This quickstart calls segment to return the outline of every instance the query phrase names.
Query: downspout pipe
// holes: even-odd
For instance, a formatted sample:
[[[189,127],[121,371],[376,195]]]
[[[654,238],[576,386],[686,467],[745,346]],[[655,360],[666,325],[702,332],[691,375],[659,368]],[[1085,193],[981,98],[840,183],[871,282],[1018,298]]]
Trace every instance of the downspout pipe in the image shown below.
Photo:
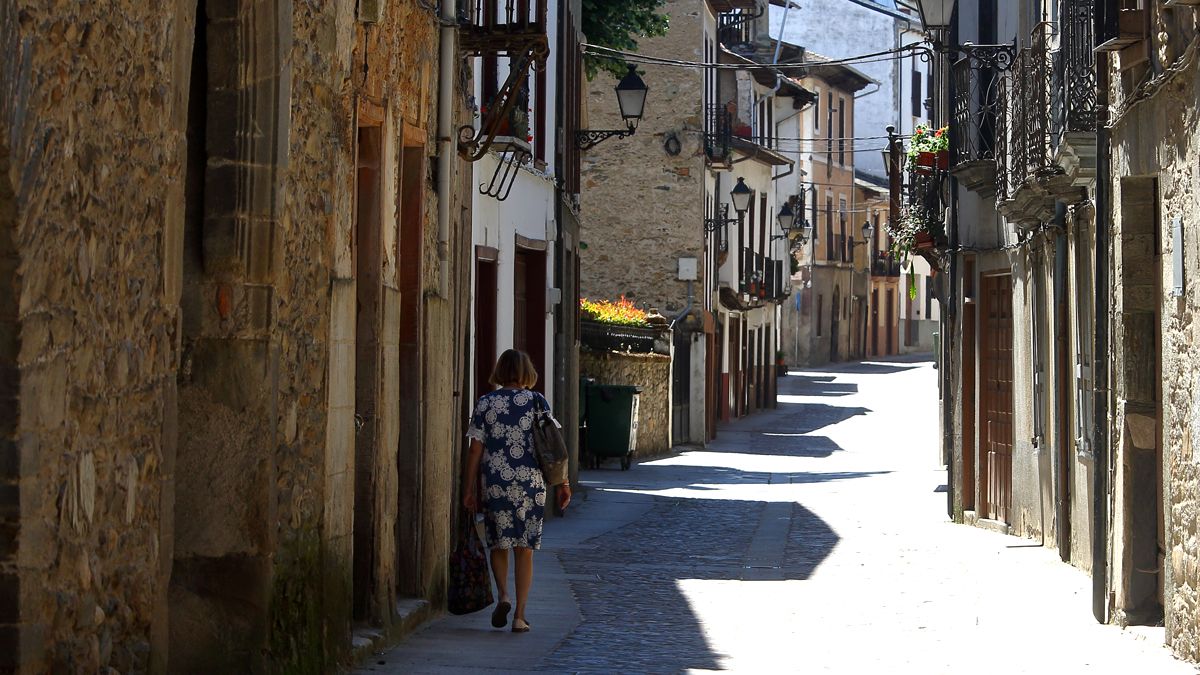
[[[673,319],[670,324],[670,328],[674,329],[677,323],[685,319],[689,315],[692,310],[694,303],[693,282],[689,280],[687,282],[687,300],[684,309],[677,315]]]
[[[454,3],[442,2],[440,6],[440,47],[437,126],[437,138],[439,146],[437,175],[438,211],[437,221],[438,291],[440,298],[448,299],[450,291],[449,249],[451,210],[451,197],[455,162],[457,157],[453,130],[454,92],[454,70],[459,61],[457,57],[457,20]]]
[[[1054,268],[1054,317],[1055,327],[1054,410],[1063,416],[1069,407],[1063,384],[1059,379],[1064,373],[1063,357],[1067,352],[1068,329],[1066,324],[1068,302],[1067,291],[1067,244],[1066,223],[1067,205],[1059,200],[1055,207],[1054,225],[1056,230]],[[1056,530],[1056,536],[1060,559],[1069,563],[1071,553],[1070,538],[1070,524],[1068,515],[1065,473],[1067,469],[1062,460],[1063,454],[1062,450],[1069,441],[1064,431],[1061,419],[1053,420],[1054,450],[1051,454]]]
[[[1109,58],[1102,52],[1097,59],[1097,163],[1095,211],[1095,261],[1094,298],[1095,316],[1093,362],[1093,430],[1094,446],[1093,459],[1092,602],[1093,615],[1099,623],[1107,623],[1108,591],[1108,513],[1109,431],[1108,422],[1109,378],[1108,374],[1110,317],[1109,272],[1109,258],[1111,218],[1111,133],[1107,126],[1109,99]]]

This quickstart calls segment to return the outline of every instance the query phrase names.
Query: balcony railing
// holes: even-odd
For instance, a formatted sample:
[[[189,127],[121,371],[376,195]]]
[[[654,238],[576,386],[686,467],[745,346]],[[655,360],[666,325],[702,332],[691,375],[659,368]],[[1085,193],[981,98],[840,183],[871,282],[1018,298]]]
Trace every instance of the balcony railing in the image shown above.
[[[752,44],[754,40],[754,20],[761,16],[761,12],[757,14],[744,10],[722,13],[717,16],[718,27],[717,31],[718,41],[727,47],[733,48],[742,45]]]
[[[872,276],[885,277],[898,277],[900,274],[900,262],[896,259],[888,252],[876,251],[873,258],[871,271]]]
[[[1060,44],[1055,53],[1052,74],[1052,88],[1055,100],[1055,114],[1052,122],[1053,126],[1054,143],[1056,147],[1064,133],[1090,133],[1096,130],[1097,80],[1095,56],[1093,50],[1094,38],[1095,4],[1090,0],[1064,0],[1060,5]]]
[[[732,144],[732,114],[724,105],[716,104],[708,104],[706,108],[704,136],[706,156],[710,163],[722,164],[727,163],[730,157]]]
[[[952,75],[955,85],[955,95],[951,125],[951,164],[956,167],[972,162],[993,162],[997,155],[996,141],[997,121],[1000,111],[1000,90],[1005,70],[1011,65],[1013,49],[1010,45],[973,46],[953,67]]]
[[[945,171],[934,168],[913,168],[908,172],[904,204],[904,211],[907,218],[913,220],[939,244],[945,240],[942,190],[946,175]]]
[[[500,53],[518,54],[532,47],[541,55],[547,50],[546,28],[547,0],[473,0],[469,6],[469,11],[460,19],[459,34],[460,46],[464,53],[472,55],[484,55]]]
[[[1001,108],[1007,153],[998,167],[998,174],[1002,176],[1001,193],[1003,197],[1009,197],[1031,178],[1047,170],[1051,164],[1050,141],[1051,100],[1050,55],[1046,43],[1046,31],[1039,29],[1034,32],[1033,45],[1019,52],[1005,84],[1000,90]]]

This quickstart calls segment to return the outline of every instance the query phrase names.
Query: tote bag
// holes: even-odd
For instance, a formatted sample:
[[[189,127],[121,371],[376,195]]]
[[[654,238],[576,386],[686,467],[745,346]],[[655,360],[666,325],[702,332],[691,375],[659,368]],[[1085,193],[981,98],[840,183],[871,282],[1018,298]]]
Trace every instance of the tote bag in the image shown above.
[[[447,609],[451,614],[460,615],[476,612],[493,604],[493,596],[486,551],[473,523],[473,519],[469,514],[460,519],[465,524],[459,529],[454,548],[451,552],[449,562]]]

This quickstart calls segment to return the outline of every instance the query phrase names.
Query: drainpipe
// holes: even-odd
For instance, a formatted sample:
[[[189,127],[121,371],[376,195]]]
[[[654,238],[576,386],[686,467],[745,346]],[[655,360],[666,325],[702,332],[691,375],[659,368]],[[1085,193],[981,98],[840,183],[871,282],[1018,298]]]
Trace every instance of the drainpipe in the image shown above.
[[[683,310],[671,321],[670,328],[673,330],[676,324],[687,317],[693,308],[694,297],[692,281],[688,280],[687,282],[687,301]]]
[[[1108,372],[1110,319],[1109,314],[1109,242],[1111,223],[1111,150],[1107,116],[1109,101],[1109,58],[1102,52],[1097,59],[1097,152],[1094,303],[1095,313],[1093,362],[1094,409],[1093,494],[1092,563],[1093,614],[1098,623],[1107,623],[1108,591],[1107,587],[1109,434],[1108,420],[1109,380]]]
[[[1063,373],[1062,357],[1066,354],[1067,329],[1066,322],[1068,301],[1067,292],[1067,264],[1066,203],[1058,201],[1055,208],[1054,224],[1056,228],[1054,271],[1055,369],[1054,411],[1065,416],[1068,404],[1062,383],[1058,379]],[[1062,460],[1062,450],[1068,442],[1061,420],[1055,419],[1053,423],[1054,450],[1051,454],[1052,475],[1055,482],[1053,490],[1055,502],[1056,535],[1060,558],[1063,562],[1069,562],[1071,550],[1070,541],[1070,524],[1068,517],[1065,473],[1067,469]]]
[[[438,284],[438,295],[445,300],[449,297],[449,237],[451,210],[451,199],[454,165],[457,155],[453,133],[454,87],[454,70],[459,61],[457,57],[455,3],[442,2],[440,16],[441,22],[437,132],[439,151],[437,175],[438,211],[438,224],[437,247],[439,271]]]

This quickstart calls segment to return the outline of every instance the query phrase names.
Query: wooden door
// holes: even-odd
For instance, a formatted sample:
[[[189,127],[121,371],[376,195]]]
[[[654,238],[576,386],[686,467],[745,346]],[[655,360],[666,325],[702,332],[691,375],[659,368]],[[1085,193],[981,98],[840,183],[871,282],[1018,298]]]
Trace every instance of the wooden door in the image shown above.
[[[476,265],[474,318],[475,324],[474,394],[476,398],[492,390],[489,380],[498,355],[496,351],[497,333],[497,313],[496,308],[498,284],[497,254],[493,251],[477,251]]]
[[[980,406],[982,446],[986,454],[981,479],[986,481],[982,509],[987,518],[1007,523],[1010,519],[1011,497],[1013,430],[1013,381],[1012,280],[1010,274],[983,277],[981,290],[983,333],[984,342],[981,358]]]
[[[879,291],[877,288],[872,290],[871,295],[871,351],[870,355],[874,357],[879,356],[879,332],[880,328],[879,323]]]
[[[898,330],[896,325],[897,321],[895,314],[897,306],[894,289],[888,289],[886,292],[886,355],[894,355],[896,351],[895,341]]]
[[[518,249],[515,257],[514,284],[514,330],[513,343],[515,348],[528,354],[538,373],[538,380],[533,389],[544,394],[547,375],[545,367],[546,359],[545,321],[546,313],[546,253],[540,250]]]
[[[961,439],[962,465],[961,482],[962,506],[964,510],[975,510],[977,489],[975,468],[977,452],[976,441],[976,355],[977,351],[976,338],[976,328],[977,308],[975,284],[974,263],[969,260],[965,264],[963,282],[966,301],[963,305],[962,336],[962,432]]]
[[[833,298],[830,308],[830,361],[835,362],[839,360],[839,341],[841,305],[840,292],[839,288],[835,287]]]

